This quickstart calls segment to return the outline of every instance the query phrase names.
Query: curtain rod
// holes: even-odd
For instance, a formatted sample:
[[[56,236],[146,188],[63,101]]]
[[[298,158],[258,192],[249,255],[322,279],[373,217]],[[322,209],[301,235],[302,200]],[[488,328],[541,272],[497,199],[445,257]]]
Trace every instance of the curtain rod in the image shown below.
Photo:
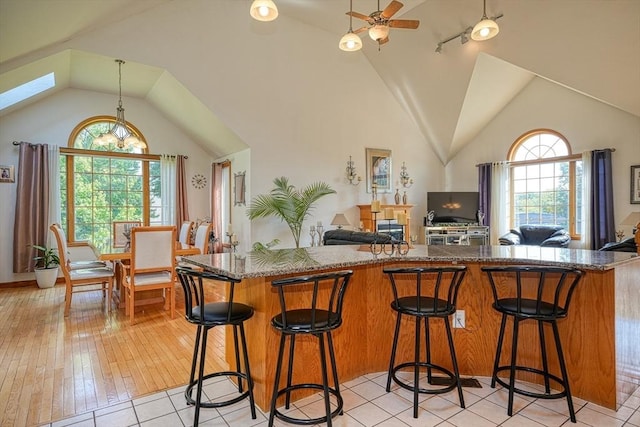
[[[24,142],[26,143],[33,144],[25,141],[14,141],[13,140],[12,145],[17,146]],[[106,151],[103,153],[114,153],[127,154],[129,153],[111,152]],[[174,158],[178,156],[179,155],[166,155],[173,158]],[[187,156],[186,156],[182,156],[186,159],[190,158]],[[67,147],[59,147],[62,149],[69,148]],[[132,153],[135,154],[139,154],[137,153]],[[101,153],[103,152],[101,151],[100,151]]]
[[[510,165],[516,165],[527,162],[536,163],[544,162],[552,159],[541,158],[534,161],[511,161],[505,160],[494,162],[486,162],[481,164],[477,164],[474,166],[478,167],[485,164],[500,163],[504,162]],[[559,161],[582,157],[581,154],[576,154],[574,155],[563,156],[559,156],[553,159]],[[611,152],[615,152],[617,150],[614,148],[608,148]],[[606,150],[608,149],[596,149],[590,151],[599,151]]]

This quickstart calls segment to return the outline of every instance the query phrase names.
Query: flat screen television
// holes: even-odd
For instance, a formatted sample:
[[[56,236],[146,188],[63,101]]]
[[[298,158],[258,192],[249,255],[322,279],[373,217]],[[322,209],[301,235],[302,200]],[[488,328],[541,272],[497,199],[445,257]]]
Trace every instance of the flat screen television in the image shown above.
[[[427,211],[433,210],[435,215],[432,223],[477,223],[477,212],[479,209],[479,192],[429,192],[427,195]]]

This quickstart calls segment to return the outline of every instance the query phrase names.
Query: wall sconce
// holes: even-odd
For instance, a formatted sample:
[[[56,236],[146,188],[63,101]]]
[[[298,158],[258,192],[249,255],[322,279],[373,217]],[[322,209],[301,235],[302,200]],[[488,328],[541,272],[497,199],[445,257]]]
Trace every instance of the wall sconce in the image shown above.
[[[351,156],[349,156],[349,161],[347,162],[346,173],[347,178],[350,184],[354,185],[358,185],[362,180],[362,177],[361,177],[356,174],[356,170]]]
[[[403,187],[408,188],[413,184],[413,179],[411,179],[408,172],[406,167],[405,162],[402,163],[400,174],[400,182]]]

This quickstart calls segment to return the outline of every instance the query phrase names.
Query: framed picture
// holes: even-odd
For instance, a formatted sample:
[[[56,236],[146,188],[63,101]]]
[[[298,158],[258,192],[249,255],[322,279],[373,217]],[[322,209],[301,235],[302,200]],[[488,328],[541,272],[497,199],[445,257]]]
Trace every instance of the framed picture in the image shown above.
[[[245,182],[245,171],[234,174],[234,206],[241,205],[246,205],[245,196],[245,189],[246,191]]]
[[[14,166],[0,165],[0,182],[7,183],[14,183],[15,181],[15,177]]]
[[[640,165],[632,165],[631,168],[630,194],[630,204],[640,204]]]
[[[367,192],[371,192],[374,185],[377,193],[391,193],[391,176],[392,171],[391,154],[391,150],[381,149],[366,148],[366,161],[367,183]]]
[[[113,227],[112,246],[115,248],[122,247],[126,247],[130,240],[130,235],[132,227],[138,227],[142,225],[141,221],[113,221]]]

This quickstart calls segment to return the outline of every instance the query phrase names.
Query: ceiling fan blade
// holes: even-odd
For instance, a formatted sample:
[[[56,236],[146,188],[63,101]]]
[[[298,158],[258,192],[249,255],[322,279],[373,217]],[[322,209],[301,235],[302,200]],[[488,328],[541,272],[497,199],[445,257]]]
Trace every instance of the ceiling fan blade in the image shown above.
[[[389,19],[403,7],[402,3],[396,0],[392,0],[392,2],[382,11],[381,16],[385,19]]]
[[[390,20],[388,23],[389,27],[395,28],[412,29],[417,29],[421,21],[417,20]]]
[[[346,12],[346,15],[352,16],[352,17],[360,19],[367,21],[369,21],[370,17],[366,15],[357,12],[349,11],[351,12]]]
[[[358,29],[354,30],[353,31],[354,34],[358,34],[369,29],[369,27],[365,26]]]

